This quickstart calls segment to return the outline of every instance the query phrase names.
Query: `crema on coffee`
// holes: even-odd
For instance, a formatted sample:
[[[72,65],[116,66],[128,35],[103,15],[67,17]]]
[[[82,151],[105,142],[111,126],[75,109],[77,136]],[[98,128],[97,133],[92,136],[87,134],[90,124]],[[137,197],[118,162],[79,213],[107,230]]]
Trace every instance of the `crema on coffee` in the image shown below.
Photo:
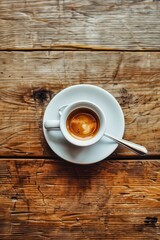
[[[67,129],[71,136],[80,140],[87,140],[92,138],[96,135],[98,131],[100,126],[100,122],[99,118],[95,112],[90,109],[86,108],[79,108],[77,109],[72,111],[67,118],[66,125]]]

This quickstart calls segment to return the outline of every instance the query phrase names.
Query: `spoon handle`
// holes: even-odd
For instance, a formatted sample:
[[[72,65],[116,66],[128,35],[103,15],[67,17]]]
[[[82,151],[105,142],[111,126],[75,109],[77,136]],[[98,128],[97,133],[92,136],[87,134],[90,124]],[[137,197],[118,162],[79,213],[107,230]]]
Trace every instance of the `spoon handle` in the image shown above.
[[[107,133],[106,133],[103,135],[113,140],[119,144],[133,151],[138,154],[142,155],[146,155],[148,151],[147,150],[145,147],[138,144],[136,144],[132,142],[122,139],[117,139],[119,138],[114,137]]]

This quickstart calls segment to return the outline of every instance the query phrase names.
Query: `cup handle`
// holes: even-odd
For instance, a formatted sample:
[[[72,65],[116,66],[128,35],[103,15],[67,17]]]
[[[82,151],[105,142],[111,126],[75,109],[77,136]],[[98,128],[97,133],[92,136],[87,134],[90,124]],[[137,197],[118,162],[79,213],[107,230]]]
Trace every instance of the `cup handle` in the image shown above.
[[[44,127],[47,129],[56,128],[60,128],[60,121],[58,120],[48,120],[44,122]]]

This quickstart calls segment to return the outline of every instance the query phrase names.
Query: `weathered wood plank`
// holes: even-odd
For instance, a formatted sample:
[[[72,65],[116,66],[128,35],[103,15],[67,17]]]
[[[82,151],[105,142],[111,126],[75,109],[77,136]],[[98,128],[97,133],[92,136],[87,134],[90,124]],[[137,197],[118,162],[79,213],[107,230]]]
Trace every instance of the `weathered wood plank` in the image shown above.
[[[119,52],[71,52],[44,52],[1,52],[0,56],[0,152],[1,156],[54,156],[45,142],[42,131],[42,120],[45,109],[51,98],[58,92],[66,87],[76,84],[85,83],[97,85],[111,92],[118,100],[124,112],[126,124],[125,138],[131,141],[139,143],[147,147],[149,151],[149,155],[159,155],[160,143],[159,112],[160,86],[160,53],[133,53],[129,52],[125,53]],[[127,156],[135,154],[123,148],[119,148],[116,152],[118,156],[123,155]]]
[[[80,239],[109,239],[117,239],[121,240],[128,239],[140,239],[147,240],[151,239],[158,240],[160,232],[160,226],[159,222],[160,216],[160,161],[156,160],[138,160],[104,161],[100,163],[88,166],[79,166],[67,163],[61,160],[48,160],[42,159],[24,160],[1,159],[0,164],[0,239]]]
[[[159,8],[160,4],[158,0],[153,1],[151,0],[124,1],[126,0],[94,1],[90,0],[86,1],[66,1],[62,0],[54,1],[45,0],[37,1],[15,1],[1,0],[0,5],[0,49],[56,49],[88,49],[105,49],[109,50],[113,49],[146,50],[144,49],[156,50],[160,50],[160,13]]]

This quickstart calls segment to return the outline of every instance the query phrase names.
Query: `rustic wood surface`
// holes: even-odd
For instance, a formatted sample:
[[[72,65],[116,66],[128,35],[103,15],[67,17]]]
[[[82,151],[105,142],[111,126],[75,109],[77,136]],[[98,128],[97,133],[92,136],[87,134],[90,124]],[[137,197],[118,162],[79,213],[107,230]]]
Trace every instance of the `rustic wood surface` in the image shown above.
[[[0,202],[4,204],[1,206],[0,217],[1,224],[0,239],[65,239],[117,239],[121,240],[128,239],[145,239],[159,240],[160,228],[158,221],[160,217],[160,171],[160,162],[156,160],[136,160],[107,161],[92,165],[86,166],[79,166],[55,159],[50,160],[44,159],[23,160],[1,159],[0,178],[1,182],[0,189]]]
[[[145,50],[145,49],[154,50],[160,49],[160,13],[159,15],[160,7],[159,0],[132,0],[128,1],[124,0],[111,0],[107,1],[91,0],[84,1],[76,0],[68,0],[70,1],[58,0],[51,1],[49,0],[33,1],[0,0],[0,24],[1,28],[0,41],[0,49],[21,49],[56,49],[87,49],[117,49],[124,50],[128,49]]]
[[[160,240],[160,100],[160,2],[156,0],[132,0],[86,1],[56,0],[30,1],[0,0],[0,7],[0,240],[53,240],[80,240],[84,239],[103,240]],[[84,83],[92,84],[107,90],[114,95],[120,104],[124,112],[126,129],[124,137],[129,140],[146,146],[149,152],[147,156],[140,157],[120,146],[109,158],[96,164],[83,166],[69,163],[59,158],[48,146],[44,138],[42,130],[42,121],[44,112],[49,101],[60,91],[69,86]]]
[[[146,146],[149,151],[149,155],[158,155],[160,147],[159,109],[160,89],[160,74],[159,70],[160,62],[160,53],[106,52],[93,52],[89,51],[85,52],[55,52],[7,52],[1,53],[0,62],[0,87],[1,91],[0,100],[0,119],[1,123],[0,132],[0,149],[3,156],[54,156],[47,145],[42,132],[42,121],[44,112],[47,105],[51,99],[56,93],[65,88],[74,84],[85,83],[94,84],[103,88],[109,91],[116,97],[123,109],[125,117],[126,125],[125,138],[129,140]],[[119,156],[136,156],[133,152],[123,148],[119,148],[115,153]]]

